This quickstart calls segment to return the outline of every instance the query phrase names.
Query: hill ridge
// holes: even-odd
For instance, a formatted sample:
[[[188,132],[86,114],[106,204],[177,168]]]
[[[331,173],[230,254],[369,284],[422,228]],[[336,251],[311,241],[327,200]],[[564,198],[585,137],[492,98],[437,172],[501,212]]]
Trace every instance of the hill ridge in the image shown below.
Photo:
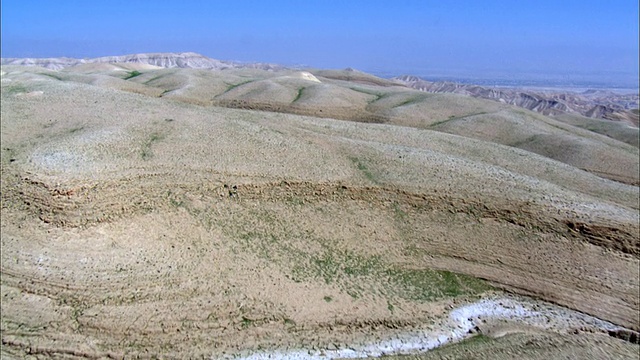
[[[0,65],[13,65],[38,66],[52,70],[59,70],[70,67],[84,64],[97,63],[137,63],[157,66],[165,68],[182,68],[205,69],[219,70],[231,68],[262,68],[267,69],[282,68],[278,65],[263,63],[244,63],[229,61],[217,60],[195,52],[156,52],[152,53],[138,53],[132,54],[79,59],[66,57],[34,58],[4,58],[0,59]]]
[[[636,94],[617,94],[609,91],[589,90],[579,93],[568,91],[540,91],[512,88],[494,88],[471,84],[467,84],[448,81],[429,81],[414,75],[401,75],[392,79],[410,87],[422,91],[432,93],[454,93],[506,103],[541,113],[545,115],[555,116],[569,114],[577,114],[590,118],[621,121],[638,128],[638,116],[630,110],[639,108],[640,96]]]

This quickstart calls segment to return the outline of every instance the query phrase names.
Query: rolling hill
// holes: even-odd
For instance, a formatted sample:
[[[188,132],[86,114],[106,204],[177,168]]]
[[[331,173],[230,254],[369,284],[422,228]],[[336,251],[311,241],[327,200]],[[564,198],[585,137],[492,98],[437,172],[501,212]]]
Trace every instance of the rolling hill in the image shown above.
[[[640,281],[638,150],[630,137],[624,142],[592,131],[576,117],[560,120],[507,104],[454,94],[429,94],[354,70],[266,70],[249,67],[218,70],[157,66],[168,63],[87,62],[57,70],[2,62],[0,178],[1,210],[2,355],[8,357],[204,357],[229,358],[250,352],[287,349],[323,352],[425,329],[444,322],[451,310],[474,301],[504,296],[528,296],[538,310],[547,301],[611,323],[616,330],[559,319],[538,327],[534,340],[552,344],[561,338],[585,348],[605,343],[625,354],[633,354],[638,345],[617,338],[637,339]]]

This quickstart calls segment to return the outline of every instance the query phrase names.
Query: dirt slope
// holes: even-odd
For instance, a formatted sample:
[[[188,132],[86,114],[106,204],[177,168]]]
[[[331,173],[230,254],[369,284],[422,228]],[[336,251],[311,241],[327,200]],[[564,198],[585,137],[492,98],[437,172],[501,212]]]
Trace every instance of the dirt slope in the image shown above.
[[[640,182],[638,162],[638,129],[618,129],[609,124],[595,126],[592,119],[561,118],[557,120],[509,105],[453,94],[428,94],[398,86],[392,82],[356,71],[318,70],[314,81],[304,77],[299,70],[267,71],[255,69],[232,69],[214,72],[209,70],[181,69],[146,70],[141,68],[127,70],[117,63],[112,69],[105,68],[103,64],[84,64],[78,68],[68,68],[60,72],[45,70],[36,71],[41,77],[80,82],[157,97],[165,97],[191,104],[260,110],[364,122],[383,123],[435,130],[519,148],[553,159],[606,178],[634,185]],[[34,77],[33,70],[25,74],[12,76]]]
[[[72,72],[57,80],[33,68],[3,68],[1,120],[1,277],[3,357],[36,354],[43,357],[223,356],[240,350],[345,343],[427,323],[451,305],[504,289],[545,299],[638,330],[639,282],[638,187],[604,179],[561,162],[517,148],[441,132],[389,124],[370,124],[281,113],[197,105],[176,97],[124,90],[98,81],[104,76],[151,91],[165,85],[186,92],[196,78],[211,89],[210,97],[239,90],[247,98],[278,87],[277,93],[305,101],[316,90],[323,95],[326,78],[318,77],[320,84],[290,74],[263,80],[256,88],[236,84],[243,72],[226,72],[221,81],[208,83],[198,71],[156,70],[129,78]],[[347,103],[355,104],[372,96],[356,90]],[[308,95],[280,89],[308,83]],[[329,84],[330,91],[343,91],[343,85]]]

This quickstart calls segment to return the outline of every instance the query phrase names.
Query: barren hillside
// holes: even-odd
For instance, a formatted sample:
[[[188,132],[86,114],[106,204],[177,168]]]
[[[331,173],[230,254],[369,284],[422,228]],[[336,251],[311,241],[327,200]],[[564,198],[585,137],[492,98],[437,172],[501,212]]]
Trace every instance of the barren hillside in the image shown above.
[[[609,332],[595,320],[586,323],[548,319],[535,338],[552,345],[564,340],[568,348],[606,345],[622,356],[633,356],[637,345],[616,338],[637,339],[640,282],[638,147],[507,104],[449,94],[427,94],[355,71],[297,71],[170,69],[119,63],[91,63],[55,71],[38,67],[2,65],[1,122],[1,237],[2,355],[8,357],[203,357],[222,358],[268,350],[301,349],[317,355],[432,327],[458,306],[508,293],[534,297],[534,309],[544,300],[611,323]],[[474,330],[489,334],[500,326]]]
[[[547,115],[580,115],[588,118],[609,120],[638,128],[638,115],[636,111],[640,105],[640,97],[638,93],[616,93],[611,91],[595,90],[589,90],[578,93],[566,90],[562,91],[558,90],[537,91],[524,89],[510,88],[489,88],[476,85],[439,81],[435,82],[427,81],[415,76],[405,75],[393,79],[412,88],[431,93],[454,93],[511,104]]]
[[[595,120],[568,116],[555,119],[510,105],[453,94],[428,94],[398,86],[392,82],[353,70],[333,71],[320,70],[311,72],[289,70],[271,71],[256,69],[229,69],[222,71],[152,68],[147,65],[121,63],[113,64],[91,63],[54,71],[36,68],[19,76],[26,78],[54,79],[88,84],[205,106],[219,106],[277,112],[371,123],[391,124],[439,131],[516,147],[553,159],[606,178],[634,185],[639,184],[638,151],[638,129],[611,123],[594,124]]]

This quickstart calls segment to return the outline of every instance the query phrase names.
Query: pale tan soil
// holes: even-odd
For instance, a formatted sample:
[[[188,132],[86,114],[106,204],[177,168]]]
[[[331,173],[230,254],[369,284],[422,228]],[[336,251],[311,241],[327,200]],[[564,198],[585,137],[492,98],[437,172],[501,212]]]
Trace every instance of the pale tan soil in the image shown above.
[[[452,94],[427,94],[401,87],[393,82],[355,71],[314,71],[322,84],[291,78],[286,71],[273,73],[255,71],[249,75],[236,70],[222,73],[234,74],[240,77],[237,81],[225,76],[198,73],[187,81],[188,93],[181,94],[181,101],[220,105],[229,107],[264,110],[365,122],[385,123],[420,128],[426,128],[521,148],[554,159],[607,178],[635,185],[639,184],[640,179],[637,159],[640,154],[632,142],[638,142],[638,133],[624,132],[624,137],[615,136],[611,139],[588,130],[584,130],[536,113],[508,105]],[[219,83],[221,78],[226,78],[224,84],[232,84],[220,94],[220,89],[209,89],[205,83]],[[619,139],[628,144],[623,144],[613,139]],[[217,94],[212,98],[211,90]],[[205,82],[197,79],[207,78]]]
[[[195,105],[167,98],[125,92],[90,81],[55,80],[12,67],[5,76],[13,81],[2,84],[1,131],[1,282],[3,355],[21,357],[31,352],[41,357],[88,356],[202,357],[262,348],[310,347],[361,340],[428,323],[452,304],[465,302],[491,290],[480,278],[500,289],[533,295],[639,331],[639,298],[638,187],[607,180],[563,163],[516,148],[433,131],[391,125],[358,123],[277,113]],[[268,79],[268,86],[306,81],[298,78]],[[198,76],[176,70],[176,79]],[[27,97],[15,95],[42,90],[42,95]]]
[[[207,106],[211,105],[297,114],[362,122],[384,123],[435,130],[498,143],[523,149],[557,160],[606,178],[634,185],[640,182],[638,162],[638,134],[623,130],[616,131],[583,129],[589,123],[570,124],[509,105],[453,94],[428,94],[410,89],[393,82],[355,71],[314,71],[320,83],[302,78],[299,71],[285,70],[276,72],[253,69],[215,71],[188,69],[171,69],[147,70],[141,67],[124,71],[103,70],[104,64],[89,64],[78,73],[72,67],[59,72],[29,67],[29,77],[34,79],[33,72],[39,73],[38,79],[58,79],[92,84],[152,96],[165,97],[192,104]],[[18,66],[5,66],[13,78],[26,77]]]

